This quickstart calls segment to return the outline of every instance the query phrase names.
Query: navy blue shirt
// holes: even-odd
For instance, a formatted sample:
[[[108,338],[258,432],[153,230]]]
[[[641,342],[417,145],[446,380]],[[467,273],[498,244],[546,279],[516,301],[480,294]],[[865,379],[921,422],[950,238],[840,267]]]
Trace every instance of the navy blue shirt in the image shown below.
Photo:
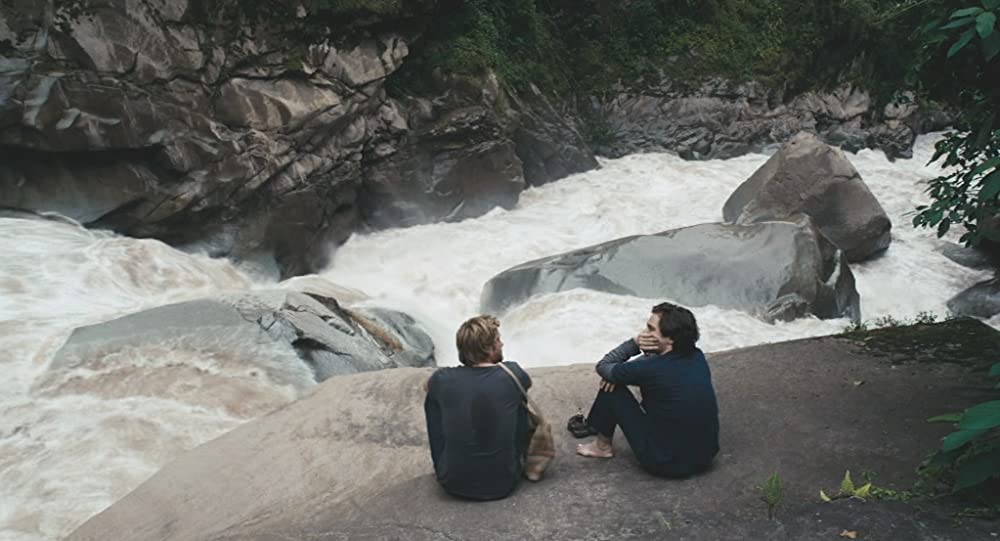
[[[487,500],[505,497],[516,487],[522,474],[523,456],[527,441],[527,414],[522,405],[524,397],[508,374],[499,367],[460,367],[439,368],[429,379],[425,407],[428,435],[437,480],[447,492],[467,498]],[[517,363],[507,362],[506,366],[517,376],[526,390],[531,386],[531,379]]]
[[[641,406],[656,428],[652,438],[662,456],[669,457],[674,466],[680,469],[697,469],[708,465],[719,451],[718,436],[719,431],[718,408],[709,367],[702,351],[696,348],[689,354],[670,352],[664,355],[645,354],[633,360],[627,360],[641,353],[635,341],[631,338],[607,354],[595,367],[602,378],[614,384],[639,386],[642,397]]]

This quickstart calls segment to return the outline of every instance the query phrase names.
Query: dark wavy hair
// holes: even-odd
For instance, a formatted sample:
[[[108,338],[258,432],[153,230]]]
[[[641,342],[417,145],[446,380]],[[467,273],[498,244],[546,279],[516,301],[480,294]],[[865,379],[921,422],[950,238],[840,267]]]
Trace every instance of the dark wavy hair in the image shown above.
[[[695,317],[691,311],[683,307],[673,304],[664,302],[653,307],[651,312],[660,315],[659,324],[660,335],[673,339],[673,351],[683,354],[689,354],[693,352],[700,337],[698,326]]]

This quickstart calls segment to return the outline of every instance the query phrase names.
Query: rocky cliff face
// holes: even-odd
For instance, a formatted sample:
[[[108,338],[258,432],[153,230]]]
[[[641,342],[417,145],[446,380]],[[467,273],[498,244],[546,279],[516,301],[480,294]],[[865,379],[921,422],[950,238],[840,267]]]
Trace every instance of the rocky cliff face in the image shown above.
[[[274,253],[285,276],[321,268],[327,250],[365,222],[380,226],[404,225],[479,215],[496,205],[513,206],[526,182],[539,183],[597,165],[573,125],[557,115],[541,94],[519,97],[490,80],[445,89],[440,95],[402,103],[387,96],[384,82],[403,62],[420,30],[407,33],[381,29],[408,26],[435,10],[435,1],[404,1],[394,20],[362,12],[343,15],[350,22],[297,36],[282,29],[227,18],[221,2],[117,0],[72,6],[54,1],[5,3],[0,9],[0,206],[59,211],[89,225],[109,226],[129,235],[158,237],[176,244],[203,242],[213,254],[247,258],[261,252]],[[312,14],[305,2],[298,10],[304,26]]]
[[[273,254],[284,276],[309,272],[325,265],[329,250],[358,228],[402,226],[477,216],[498,205],[512,207],[524,188],[598,166],[578,127],[576,110],[609,129],[600,153],[612,156],[643,150],[671,150],[691,158],[732,156],[778,142],[804,127],[846,147],[879,146],[904,156],[916,132],[925,128],[911,108],[871,115],[873,103],[860,93],[803,96],[785,105],[783,97],[751,85],[735,90],[720,83],[685,93],[668,86],[636,93],[625,91],[582,108],[548,97],[534,87],[515,91],[488,73],[474,78],[434,74],[434,91],[419,96],[393,97],[386,92],[387,79],[403,65],[428,25],[447,15],[435,0],[398,0],[389,14],[341,6],[334,16],[320,17],[311,2],[304,0],[286,20],[261,25],[228,0],[110,0],[103,2],[14,0],[0,5],[0,206],[60,212],[89,225],[109,227],[128,235],[156,237],[177,245],[196,245],[214,255],[248,259]],[[869,126],[865,118],[886,118]]]
[[[945,128],[952,120],[950,114],[937,110],[923,110],[914,102],[894,103],[880,106],[865,90],[848,85],[826,92],[808,92],[798,95],[790,95],[782,89],[769,88],[754,82],[738,84],[722,80],[712,80],[693,88],[675,81],[665,80],[640,90],[623,88],[604,100],[593,100],[588,106],[588,115],[598,122],[603,140],[596,150],[601,154],[614,157],[641,151],[674,151],[686,159],[728,158],[781,145],[801,130],[815,133],[825,142],[853,152],[867,147],[881,149],[891,158],[909,158],[916,135]]]

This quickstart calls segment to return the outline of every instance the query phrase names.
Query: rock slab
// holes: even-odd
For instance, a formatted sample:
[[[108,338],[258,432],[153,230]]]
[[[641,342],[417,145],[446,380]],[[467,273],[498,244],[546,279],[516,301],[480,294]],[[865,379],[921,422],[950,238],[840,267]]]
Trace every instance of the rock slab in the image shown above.
[[[576,442],[559,424],[593,399],[599,382],[591,364],[529,370],[535,382],[531,395],[552,418],[558,455],[541,483],[524,484],[507,500],[473,503],[447,497],[434,482],[425,433],[421,385],[432,371],[408,368],[334,378],[321,385],[314,394],[184,454],[112,506],[88,521],[68,537],[69,541],[97,541],[129,533],[130,539],[165,541],[315,539],[329,540],[368,539],[521,539],[557,541],[576,539],[784,539],[835,538],[844,528],[867,538],[989,539],[996,523],[965,521],[956,526],[949,518],[894,502],[820,503],[818,490],[835,491],[846,470],[874,472],[877,486],[902,490],[916,480],[915,469],[950,427],[925,422],[931,415],[961,410],[991,395],[980,374],[960,365],[915,363],[899,366],[845,338],[827,337],[754,347],[709,355],[720,406],[721,451],[711,472],[686,480],[666,480],[643,474],[624,439],[616,440],[616,459],[596,462],[574,456]],[[784,479],[785,493],[775,521],[770,522],[756,486],[776,471]],[[975,321],[940,325],[975,325],[978,333],[998,333]]]
[[[633,236],[522,264],[502,272],[488,281],[481,295],[481,310],[499,313],[541,294],[584,288],[618,294],[670,300],[691,307],[710,305],[743,310],[768,321],[792,319],[812,314],[822,318],[846,317],[856,321],[860,315],[860,302],[852,274],[842,253],[803,217],[796,222],[768,222],[745,225],[733,224],[703,224],[652,235]]]

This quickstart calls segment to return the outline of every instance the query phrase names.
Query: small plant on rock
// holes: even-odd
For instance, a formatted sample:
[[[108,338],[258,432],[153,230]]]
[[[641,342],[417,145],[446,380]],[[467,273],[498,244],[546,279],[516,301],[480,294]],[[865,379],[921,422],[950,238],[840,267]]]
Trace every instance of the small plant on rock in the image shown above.
[[[836,499],[855,498],[863,501],[871,497],[873,487],[871,481],[859,486],[855,486],[850,474],[850,470],[847,470],[840,486],[839,492],[833,496],[829,496],[822,490],[820,490],[820,497],[823,501],[828,502]]]
[[[776,472],[762,484],[755,487],[761,494],[760,499],[767,504],[768,514],[768,519],[773,520],[776,507],[783,501],[783,488],[780,476]]]

